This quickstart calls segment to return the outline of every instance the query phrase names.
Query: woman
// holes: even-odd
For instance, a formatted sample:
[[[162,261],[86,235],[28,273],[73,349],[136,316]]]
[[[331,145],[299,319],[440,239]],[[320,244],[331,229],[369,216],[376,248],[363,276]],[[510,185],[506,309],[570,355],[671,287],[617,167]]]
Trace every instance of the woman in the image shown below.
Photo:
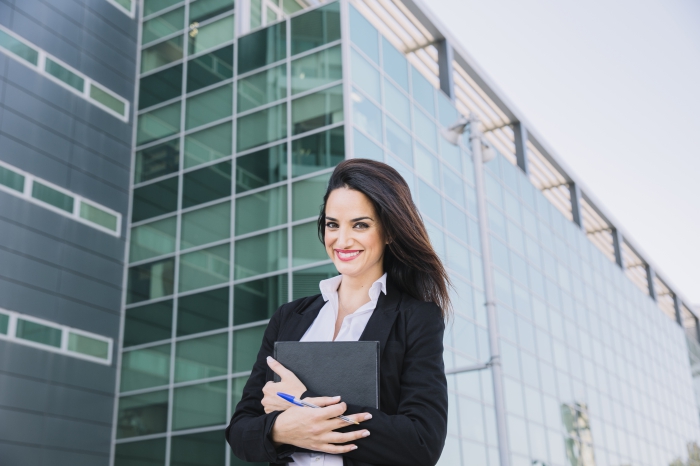
[[[326,466],[396,465],[434,465],[438,461],[445,441],[447,421],[447,391],[443,363],[443,341],[444,324],[450,305],[447,288],[449,283],[444,267],[433,249],[406,182],[394,169],[384,163],[363,159],[353,159],[340,162],[331,176],[318,221],[319,236],[340,275],[320,282],[321,294],[296,300],[280,307],[270,320],[254,367],[225,435],[236,456],[244,460],[283,465],[293,460],[299,466],[322,464]],[[316,396],[329,394],[310,394],[296,376],[271,357],[275,341],[380,341],[380,408],[347,405],[337,398]],[[278,397],[277,392],[289,393],[323,407],[314,409],[293,406]],[[361,424],[350,426],[335,417],[344,413]],[[273,383],[273,371],[282,377],[280,382]]]

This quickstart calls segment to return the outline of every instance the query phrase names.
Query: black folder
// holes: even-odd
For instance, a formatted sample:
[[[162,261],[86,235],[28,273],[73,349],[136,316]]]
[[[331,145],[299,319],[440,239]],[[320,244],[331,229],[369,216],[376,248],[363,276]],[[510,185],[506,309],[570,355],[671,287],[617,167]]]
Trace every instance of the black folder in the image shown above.
[[[274,358],[295,374],[310,391],[321,396],[341,396],[341,401],[363,407],[379,408],[379,363],[380,345],[378,341],[308,342],[289,341],[275,342],[274,351]],[[275,382],[280,381],[279,376],[275,375]]]

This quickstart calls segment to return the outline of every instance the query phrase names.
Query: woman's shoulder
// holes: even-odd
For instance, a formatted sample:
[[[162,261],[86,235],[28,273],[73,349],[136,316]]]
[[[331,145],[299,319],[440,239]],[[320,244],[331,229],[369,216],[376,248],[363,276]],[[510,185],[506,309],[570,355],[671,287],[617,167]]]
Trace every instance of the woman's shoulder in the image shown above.
[[[407,321],[416,321],[423,322],[437,319],[442,320],[442,312],[439,306],[433,302],[420,300],[406,293],[402,293],[400,304],[398,309]]]
[[[300,312],[306,308],[319,298],[322,294],[316,294],[310,296],[299,298],[284,304],[280,306],[276,312],[277,315],[286,316],[294,312]]]

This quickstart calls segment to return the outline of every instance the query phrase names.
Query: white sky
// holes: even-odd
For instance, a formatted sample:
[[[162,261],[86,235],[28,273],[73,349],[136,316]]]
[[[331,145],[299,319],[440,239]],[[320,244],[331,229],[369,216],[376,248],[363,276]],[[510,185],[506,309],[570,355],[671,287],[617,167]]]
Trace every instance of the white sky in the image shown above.
[[[659,276],[667,279],[690,303],[700,304],[700,71],[700,2],[692,0],[587,0],[582,2],[558,0],[424,0],[487,74],[599,202],[646,257],[657,266]]]

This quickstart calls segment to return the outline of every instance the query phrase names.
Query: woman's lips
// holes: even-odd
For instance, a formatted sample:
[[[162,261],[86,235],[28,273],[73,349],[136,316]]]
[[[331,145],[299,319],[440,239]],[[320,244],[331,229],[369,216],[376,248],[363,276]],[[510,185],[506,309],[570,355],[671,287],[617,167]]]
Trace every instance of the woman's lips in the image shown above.
[[[363,250],[347,250],[335,249],[336,256],[342,261],[349,261],[353,260],[357,257],[359,256],[362,251]]]

